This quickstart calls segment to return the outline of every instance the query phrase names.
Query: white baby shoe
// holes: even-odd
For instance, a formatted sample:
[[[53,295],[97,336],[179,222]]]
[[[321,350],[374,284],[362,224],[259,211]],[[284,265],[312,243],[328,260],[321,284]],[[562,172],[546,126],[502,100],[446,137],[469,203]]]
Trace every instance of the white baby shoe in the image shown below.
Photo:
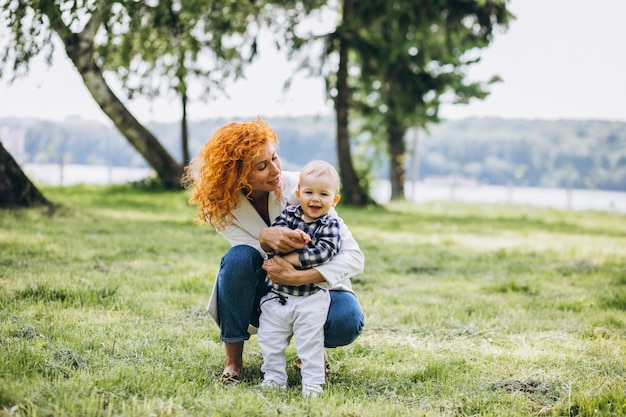
[[[303,385],[302,388],[302,395],[305,397],[311,398],[315,398],[324,391],[323,390],[321,386],[322,385]]]
[[[261,384],[259,386],[263,389],[271,389],[282,390],[286,390],[287,388],[286,384],[282,385],[277,382],[273,380],[263,380]]]

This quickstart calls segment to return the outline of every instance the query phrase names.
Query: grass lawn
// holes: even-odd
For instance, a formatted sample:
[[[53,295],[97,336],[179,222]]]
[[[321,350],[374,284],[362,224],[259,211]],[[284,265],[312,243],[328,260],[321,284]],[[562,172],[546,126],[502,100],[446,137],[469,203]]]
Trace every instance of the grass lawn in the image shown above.
[[[246,344],[244,382],[231,390],[217,382],[224,359],[218,329],[204,310],[219,262],[228,245],[217,233],[193,223],[195,209],[186,204],[187,193],[141,191],[125,186],[98,187],[78,186],[63,188],[42,188],[46,196],[64,207],[51,216],[41,211],[0,211],[0,416],[496,416],[626,416],[626,215],[601,212],[570,212],[539,208],[438,203],[419,205],[396,202],[380,208],[356,209],[340,205],[339,209],[367,256],[365,272],[352,280],[367,318],[363,336],[349,346],[328,350],[332,370],[321,398],[304,400],[300,394],[298,371],[290,368],[288,392],[263,392],[255,387],[261,380],[261,357],[255,336]],[[296,358],[293,342],[288,350],[288,360]]]

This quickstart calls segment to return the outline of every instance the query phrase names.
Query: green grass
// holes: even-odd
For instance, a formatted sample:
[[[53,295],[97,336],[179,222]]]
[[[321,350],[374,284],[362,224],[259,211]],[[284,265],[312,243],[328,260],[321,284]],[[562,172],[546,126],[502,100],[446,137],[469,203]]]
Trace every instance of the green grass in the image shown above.
[[[366,331],[353,345],[328,351],[333,371],[321,398],[309,400],[300,397],[298,372],[289,368],[290,385],[287,392],[259,392],[261,356],[254,336],[245,348],[245,382],[232,390],[219,385],[217,378],[222,369],[223,349],[217,328],[204,310],[219,262],[228,245],[218,234],[193,224],[194,208],[187,206],[185,193],[138,191],[125,186],[103,187],[78,186],[65,188],[43,188],[45,195],[64,207],[51,216],[39,210],[0,211],[0,416],[422,416],[626,416],[626,215],[598,212],[569,212],[538,208],[437,203],[422,205],[395,203],[379,208],[360,209],[339,207],[366,255],[366,272],[352,280],[366,314]],[[288,350],[289,359],[296,358],[293,343]]]

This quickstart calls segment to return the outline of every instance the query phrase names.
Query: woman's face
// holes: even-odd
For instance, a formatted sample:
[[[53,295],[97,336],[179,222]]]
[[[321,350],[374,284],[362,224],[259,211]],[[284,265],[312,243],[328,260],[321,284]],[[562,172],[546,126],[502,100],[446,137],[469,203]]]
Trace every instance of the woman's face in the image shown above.
[[[280,183],[281,166],[280,161],[275,149],[275,145],[268,143],[262,148],[260,153],[252,162],[252,167],[247,179],[251,187],[253,193],[268,192],[276,190]]]

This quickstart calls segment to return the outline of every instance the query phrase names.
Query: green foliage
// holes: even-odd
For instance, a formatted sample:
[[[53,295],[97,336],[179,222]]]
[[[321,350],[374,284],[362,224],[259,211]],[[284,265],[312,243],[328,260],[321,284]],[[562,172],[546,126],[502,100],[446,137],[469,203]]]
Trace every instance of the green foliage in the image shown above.
[[[97,50],[104,68],[117,74],[131,99],[136,94],[147,96],[160,95],[164,84],[182,96],[189,97],[188,83],[192,81],[200,82],[201,87],[191,96],[205,100],[214,95],[212,89],[221,91],[224,79],[241,75],[243,64],[253,56],[254,35],[249,30],[249,24],[255,20],[260,9],[248,1],[222,3],[199,0],[184,0],[180,2],[167,1],[130,3],[113,19],[106,23],[107,35],[104,42],[99,44]]]
[[[153,96],[172,90],[178,94],[204,100],[215,96],[213,90],[221,90],[225,79],[240,76],[244,65],[252,60],[258,51],[256,37],[263,22],[271,21],[269,14],[283,9],[294,10],[292,20],[321,6],[320,1],[261,1],[235,0],[218,2],[206,0],[161,0],[144,2],[105,0],[96,3],[58,0],[44,2],[34,1],[2,0],[0,4],[0,17],[7,28],[3,33],[0,58],[0,79],[7,73],[16,77],[27,73],[31,58],[46,51],[51,58],[54,36],[60,36],[68,52],[78,38],[91,45],[84,53],[92,54],[99,67],[121,81],[130,99],[136,95]],[[196,82],[195,93],[187,92],[190,81]]]
[[[467,67],[478,61],[477,55],[479,50],[489,45],[496,29],[506,27],[511,16],[505,1],[495,0],[478,2],[458,1],[421,1],[418,7],[411,1],[348,1],[353,7],[349,19],[338,28],[339,36],[346,40],[345,45],[352,53],[351,105],[366,121],[365,131],[372,132],[372,139],[386,143],[389,160],[392,199],[403,198],[406,150],[405,135],[410,128],[422,128],[439,121],[438,112],[442,100],[466,103],[470,98],[485,98],[488,82],[473,82],[466,80]]]
[[[328,350],[332,370],[321,398],[307,401],[299,393],[299,374],[290,367],[288,392],[259,391],[261,356],[254,336],[246,346],[244,383],[231,390],[220,385],[217,378],[223,366],[223,349],[218,330],[204,310],[219,261],[229,245],[218,234],[193,224],[194,208],[187,205],[187,192],[140,191],[126,186],[105,187],[78,186],[42,189],[51,200],[64,206],[52,215],[40,210],[0,211],[0,415],[28,416],[118,416],[259,416],[282,415],[305,416],[526,416],[530,415],[595,416],[622,416],[626,409],[626,311],[624,305],[626,282],[626,224],[623,213],[572,212],[524,207],[447,204],[412,205],[404,203],[359,209],[342,206],[340,210],[366,255],[366,269],[352,280],[366,315],[366,330],[353,345]],[[295,358],[293,343],[288,350],[288,360]]]

